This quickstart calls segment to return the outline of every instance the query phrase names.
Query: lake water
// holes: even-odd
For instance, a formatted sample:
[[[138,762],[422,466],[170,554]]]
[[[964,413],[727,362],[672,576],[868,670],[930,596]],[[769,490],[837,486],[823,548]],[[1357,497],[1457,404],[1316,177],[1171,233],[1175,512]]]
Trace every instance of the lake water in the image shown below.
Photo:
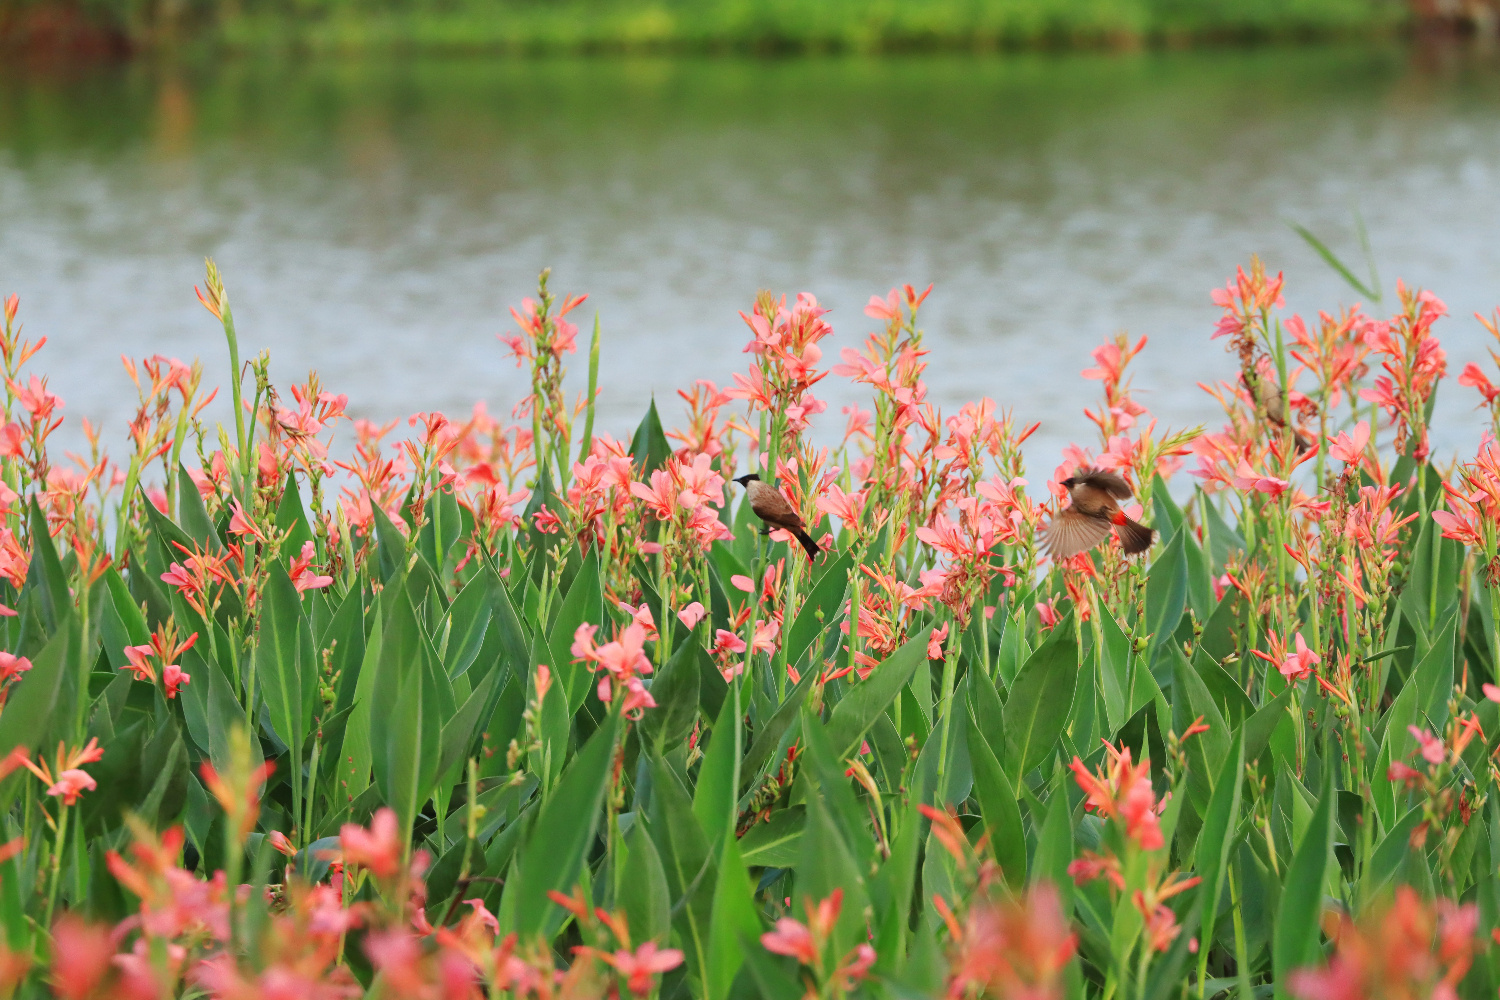
[[[1093,346],[1120,329],[1152,338],[1135,377],[1141,399],[1168,425],[1216,422],[1216,407],[1193,383],[1232,375],[1233,361],[1208,339],[1217,313],[1208,294],[1254,252],[1289,275],[1288,305],[1307,314],[1356,297],[1287,226],[1300,221],[1356,260],[1355,210],[1365,219],[1390,303],[1396,276],[1437,290],[1455,315],[1441,324],[1453,374],[1487,347],[1473,313],[1500,305],[1500,67],[1483,53],[1388,49],[1266,49],[1108,55],[797,60],[234,62],[212,66],[129,66],[0,74],[0,293],[19,292],[28,333],[50,338],[38,360],[75,418],[102,420],[117,446],[135,397],[118,355],[203,355],[218,382],[226,366],[220,334],[191,292],[211,254],[225,271],[245,353],[267,346],[282,385],[316,367],[359,415],[385,420],[434,407],[463,414],[477,398],[506,413],[524,384],[494,338],[545,265],[557,291],[588,291],[604,322],[601,427],[626,434],[654,391],[670,424],[680,410],[672,391],[701,377],[724,383],[746,363],[741,320],[758,288],[812,292],[833,308],[834,354],[872,329],[862,305],[895,283],[937,284],[925,312],[931,397],[947,411],[983,394],[1044,425],[1030,452],[1045,473],[1066,441],[1091,437],[1080,410],[1098,388],[1077,378]],[[1469,391],[1450,383],[1438,414],[1438,449],[1472,449],[1482,424]],[[830,377],[823,435],[838,435],[840,406],[864,395]],[[581,353],[571,365],[580,391],[588,362]]]

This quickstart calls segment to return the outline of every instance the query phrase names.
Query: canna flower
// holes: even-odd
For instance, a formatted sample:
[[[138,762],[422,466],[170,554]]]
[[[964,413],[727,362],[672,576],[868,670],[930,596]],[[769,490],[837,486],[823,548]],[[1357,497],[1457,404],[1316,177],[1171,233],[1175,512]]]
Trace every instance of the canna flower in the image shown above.
[[[678,617],[685,627],[691,630],[706,616],[707,612],[701,603],[695,601],[678,612]]]
[[[368,829],[354,824],[344,824],[340,830],[340,847],[345,866],[358,866],[367,869],[377,878],[389,878],[399,873],[402,848],[395,811],[389,807],[383,807],[375,813]]]
[[[1321,656],[1308,648],[1300,631],[1295,636],[1295,648],[1292,652],[1287,650],[1281,638],[1271,632],[1267,636],[1273,650],[1269,654],[1258,650],[1252,651],[1260,658],[1276,665],[1280,673],[1290,682],[1301,681],[1312,674],[1316,665],[1321,664]]]
[[[316,556],[315,543],[310,539],[305,541],[299,555],[291,561],[288,573],[299,594],[308,590],[326,588],[333,582],[331,576],[316,574],[311,567],[312,562]]]
[[[645,996],[651,993],[655,985],[655,977],[676,967],[682,963],[684,956],[682,951],[675,949],[658,949],[655,943],[647,941],[633,952],[622,949],[611,954],[601,953],[599,958],[613,967],[626,981],[627,989],[637,996]]]
[[[608,705],[612,702],[616,683],[624,690],[622,711],[633,718],[646,708],[656,707],[656,703],[644,686],[641,677],[652,672],[652,665],[644,650],[647,634],[645,627],[636,621],[617,633],[616,639],[601,646],[596,646],[593,638],[599,627],[584,622],[577,628],[571,649],[575,660],[592,663],[599,678],[597,691],[600,701]]]
[[[36,763],[18,753],[11,759],[32,772],[46,786],[46,795],[61,798],[64,806],[74,806],[83,791],[93,791],[97,786],[95,780],[81,769],[84,764],[96,762],[103,758],[103,750],[99,748],[97,738],[91,738],[87,745],[80,749],[65,750],[65,744],[59,742],[52,767],[41,756]]]
[[[28,658],[19,656],[6,652],[0,651],[0,685],[5,685],[18,678],[24,673],[32,668],[32,663]]]
[[[963,926],[949,920],[955,943],[946,995],[950,1000],[975,996],[1004,997],[1031,1000],[1060,1000],[1064,995],[1064,972],[1076,949],[1077,938],[1064,915],[1056,888],[1042,881],[1019,897],[997,903],[984,898],[970,908]]]
[[[1364,460],[1364,453],[1369,444],[1371,429],[1368,421],[1360,421],[1355,427],[1352,438],[1347,432],[1342,432],[1332,441],[1329,454],[1331,458],[1344,462],[1349,466],[1359,466]]]
[[[1343,915],[1333,935],[1334,953],[1325,966],[1294,971],[1287,980],[1290,993],[1301,1000],[1341,1000],[1365,997],[1416,997],[1453,998],[1473,962],[1479,918],[1478,905],[1443,899],[1425,903],[1410,886],[1398,886],[1393,901],[1387,906],[1371,909],[1356,922]]]
[[[1144,850],[1157,850],[1166,845],[1159,825],[1148,760],[1133,766],[1130,748],[1119,749],[1105,743],[1111,761],[1097,773],[1090,771],[1076,755],[1070,767],[1079,786],[1086,794],[1086,807],[1095,811],[1102,817],[1113,819],[1123,824],[1126,834]]]

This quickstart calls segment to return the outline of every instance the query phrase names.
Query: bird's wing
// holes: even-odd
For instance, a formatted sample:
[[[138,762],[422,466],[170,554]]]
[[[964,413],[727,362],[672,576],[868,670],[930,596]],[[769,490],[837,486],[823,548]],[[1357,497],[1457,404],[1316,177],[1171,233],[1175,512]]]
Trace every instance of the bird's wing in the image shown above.
[[[1085,515],[1070,508],[1062,511],[1053,518],[1045,533],[1045,542],[1048,554],[1056,562],[1093,548],[1108,537],[1111,526],[1106,519]]]
[[[1082,481],[1088,485],[1105,492],[1118,499],[1129,499],[1133,494],[1131,488],[1122,477],[1115,473],[1103,470],[1095,469],[1089,471],[1081,477]]]
[[[776,489],[762,484],[762,488],[755,491],[751,498],[752,510],[765,522],[783,527],[801,529],[805,527],[800,515]]]

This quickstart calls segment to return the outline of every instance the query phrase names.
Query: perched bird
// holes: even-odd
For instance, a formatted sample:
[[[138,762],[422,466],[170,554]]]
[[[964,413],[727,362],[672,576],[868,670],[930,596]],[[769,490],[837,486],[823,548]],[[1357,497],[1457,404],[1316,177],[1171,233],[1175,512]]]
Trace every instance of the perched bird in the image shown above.
[[[1274,369],[1267,359],[1262,358],[1257,366],[1256,381],[1256,395],[1259,406],[1268,421],[1276,427],[1286,429],[1288,425],[1282,392]],[[1298,453],[1307,452],[1313,445],[1313,441],[1293,425],[1291,429]]]
[[[755,473],[750,473],[733,480],[744,487],[752,510],[766,525],[765,533],[769,534],[771,528],[781,528],[794,535],[808,553],[810,558],[815,558],[820,549],[807,532],[802,518],[776,488],[766,483]]]
[[[1062,481],[1061,485],[1070,491],[1071,505],[1054,516],[1045,533],[1047,551],[1054,561],[1060,561],[1094,547],[1107,538],[1112,527],[1117,530],[1125,552],[1132,555],[1146,551],[1154,539],[1154,530],[1125,516],[1117,502],[1132,497],[1131,487],[1120,476],[1104,470],[1090,469]]]

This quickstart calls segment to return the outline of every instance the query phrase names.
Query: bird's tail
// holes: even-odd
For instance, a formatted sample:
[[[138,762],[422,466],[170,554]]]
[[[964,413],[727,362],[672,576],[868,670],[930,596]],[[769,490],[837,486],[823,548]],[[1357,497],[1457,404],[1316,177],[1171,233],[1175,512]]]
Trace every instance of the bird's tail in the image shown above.
[[[1145,551],[1151,546],[1155,534],[1154,530],[1147,526],[1122,515],[1116,523],[1117,532],[1125,552],[1131,556]]]
[[[793,529],[792,532],[800,543],[808,553],[810,560],[814,560],[820,551],[819,547],[806,531],[802,529]]]

